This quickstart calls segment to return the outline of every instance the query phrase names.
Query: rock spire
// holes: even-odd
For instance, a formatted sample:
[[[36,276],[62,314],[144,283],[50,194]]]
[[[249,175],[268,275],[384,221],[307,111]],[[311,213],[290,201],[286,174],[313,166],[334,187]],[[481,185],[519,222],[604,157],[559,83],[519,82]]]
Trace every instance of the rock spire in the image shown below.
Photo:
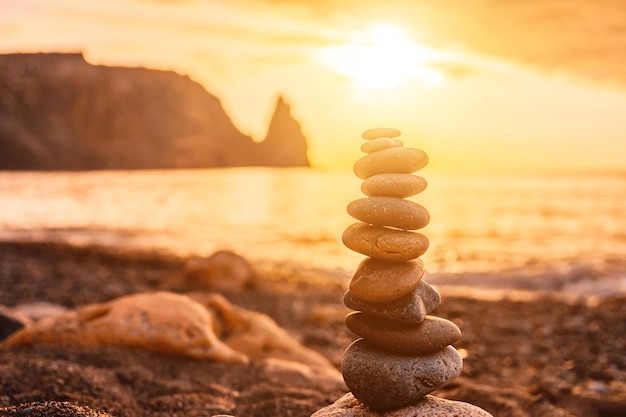
[[[285,101],[284,96],[279,96],[272,118],[270,122],[267,134],[261,145],[264,156],[263,158],[268,166],[282,167],[293,166],[309,166],[309,162],[307,156],[307,142],[300,125],[298,121],[292,117],[290,105]]]

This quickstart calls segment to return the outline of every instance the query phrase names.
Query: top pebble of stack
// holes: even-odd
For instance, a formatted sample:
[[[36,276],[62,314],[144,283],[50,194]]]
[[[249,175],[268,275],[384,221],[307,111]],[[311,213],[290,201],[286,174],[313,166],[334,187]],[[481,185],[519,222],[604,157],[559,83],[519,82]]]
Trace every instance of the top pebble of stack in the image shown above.
[[[368,129],[360,135],[366,140],[369,140],[383,138],[392,138],[390,139],[396,138],[400,135],[400,131],[391,127],[376,127],[372,129]]]
[[[362,134],[363,139],[367,140],[371,140],[381,138],[395,138],[401,135],[401,133],[399,130],[392,128],[373,128],[365,131]]]

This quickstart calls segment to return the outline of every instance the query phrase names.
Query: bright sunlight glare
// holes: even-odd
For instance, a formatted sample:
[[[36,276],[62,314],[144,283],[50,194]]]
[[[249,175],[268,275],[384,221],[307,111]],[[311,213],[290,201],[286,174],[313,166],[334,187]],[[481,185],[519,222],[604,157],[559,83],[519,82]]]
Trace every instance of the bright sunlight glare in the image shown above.
[[[320,58],[324,64],[333,70],[349,78],[355,87],[361,89],[381,89],[395,87],[408,80],[415,79],[427,86],[437,86],[443,84],[447,78],[440,72],[427,64],[437,59],[437,53],[410,40],[400,27],[389,24],[378,24],[365,31],[353,33],[346,44],[326,48],[321,54]]]

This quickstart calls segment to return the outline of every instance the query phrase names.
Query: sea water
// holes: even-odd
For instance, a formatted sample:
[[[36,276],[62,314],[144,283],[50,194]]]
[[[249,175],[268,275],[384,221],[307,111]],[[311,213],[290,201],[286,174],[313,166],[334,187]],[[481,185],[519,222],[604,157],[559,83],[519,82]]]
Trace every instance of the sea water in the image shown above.
[[[341,242],[342,230],[355,221],[347,215],[345,208],[350,201],[362,197],[359,180],[349,171],[323,171],[312,169],[231,168],[224,169],[68,172],[0,172],[0,240],[66,241],[73,244],[95,244],[134,249],[152,249],[184,255],[207,255],[222,248],[232,250],[254,261],[284,262],[311,267],[352,271],[363,257],[345,248]],[[429,182],[428,189],[411,199],[425,206],[431,214],[431,223],[421,231],[429,237],[432,245],[423,257],[430,280],[442,284],[501,288],[541,289],[600,294],[626,292],[626,175],[442,175],[425,171],[421,173]]]

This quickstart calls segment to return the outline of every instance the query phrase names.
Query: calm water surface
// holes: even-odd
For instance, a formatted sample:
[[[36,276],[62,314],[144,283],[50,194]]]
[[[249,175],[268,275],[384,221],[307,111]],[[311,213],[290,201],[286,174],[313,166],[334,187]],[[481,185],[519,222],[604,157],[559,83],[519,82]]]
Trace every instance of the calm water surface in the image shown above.
[[[345,207],[351,200],[362,197],[359,180],[350,172],[326,172],[304,169],[237,168],[209,170],[142,171],[111,171],[74,173],[0,172],[0,239],[65,241],[79,244],[94,243],[133,248],[163,249],[181,254],[209,254],[218,249],[232,249],[251,259],[294,263],[317,267],[352,270],[363,257],[344,248],[340,240],[342,231],[354,221],[346,214]],[[626,176],[484,176],[436,175],[423,171],[429,183],[427,190],[412,199],[428,208],[432,222],[422,231],[431,239],[431,247],[423,258],[432,279],[456,284],[496,286],[507,282],[519,287],[561,288],[597,292],[626,291]]]

